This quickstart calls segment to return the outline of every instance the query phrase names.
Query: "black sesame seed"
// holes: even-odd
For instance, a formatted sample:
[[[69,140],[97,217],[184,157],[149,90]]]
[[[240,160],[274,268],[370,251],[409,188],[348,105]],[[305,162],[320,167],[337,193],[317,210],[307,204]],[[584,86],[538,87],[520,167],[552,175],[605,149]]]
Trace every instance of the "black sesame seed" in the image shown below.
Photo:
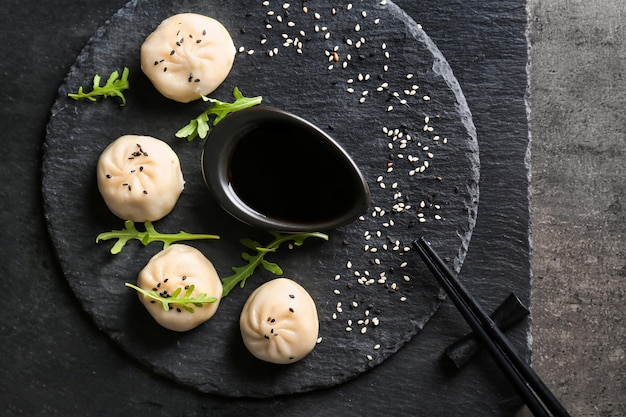
[[[155,63],[154,64],[155,66],[159,64],[159,61],[157,60],[153,62]]]
[[[295,295],[291,294],[289,294],[289,297],[293,299],[295,298]]]
[[[164,282],[168,282],[169,278],[166,278],[165,277]]]
[[[206,30],[203,30],[202,34],[203,36],[206,35]]]
[[[291,313],[294,313],[294,309],[290,307],[289,310]]]
[[[198,44],[202,42],[201,38],[200,40],[199,38],[197,41],[196,39],[196,44]]]
[[[106,174],[106,178],[110,179],[111,178],[113,177],[109,174]]]
[[[187,276],[183,276],[182,279],[183,281],[187,279]]]
[[[289,356],[289,360],[292,360],[296,358],[293,356]]]
[[[175,54],[175,50],[171,50],[170,55],[170,56]]]
[[[167,72],[167,67],[164,67],[163,72]]]
[[[264,338],[269,340],[269,336],[268,335],[264,335]]]
[[[143,194],[146,195],[149,193],[145,190],[143,190]]]

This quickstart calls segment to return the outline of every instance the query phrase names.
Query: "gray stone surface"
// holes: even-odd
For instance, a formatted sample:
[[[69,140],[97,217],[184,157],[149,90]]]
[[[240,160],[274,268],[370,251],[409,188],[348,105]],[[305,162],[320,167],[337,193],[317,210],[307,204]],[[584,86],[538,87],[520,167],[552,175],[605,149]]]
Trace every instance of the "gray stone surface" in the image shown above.
[[[626,145],[626,4],[621,0],[595,2],[530,0],[529,4],[531,58],[532,160],[533,310],[533,364],[574,416],[626,416],[626,336],[624,296],[626,291],[626,158],[624,152]]]

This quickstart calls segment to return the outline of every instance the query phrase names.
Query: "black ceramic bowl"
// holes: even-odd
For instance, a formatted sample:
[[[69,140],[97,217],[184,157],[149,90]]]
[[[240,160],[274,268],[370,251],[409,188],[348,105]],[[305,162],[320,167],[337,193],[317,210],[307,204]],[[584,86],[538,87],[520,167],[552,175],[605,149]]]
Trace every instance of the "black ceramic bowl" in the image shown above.
[[[365,211],[370,202],[370,192],[366,181],[357,166],[344,149],[327,134],[306,120],[283,110],[262,106],[257,106],[230,114],[211,129],[207,138],[202,157],[202,166],[205,182],[223,209],[242,222],[261,229],[291,232],[322,231],[331,229],[350,223]]]

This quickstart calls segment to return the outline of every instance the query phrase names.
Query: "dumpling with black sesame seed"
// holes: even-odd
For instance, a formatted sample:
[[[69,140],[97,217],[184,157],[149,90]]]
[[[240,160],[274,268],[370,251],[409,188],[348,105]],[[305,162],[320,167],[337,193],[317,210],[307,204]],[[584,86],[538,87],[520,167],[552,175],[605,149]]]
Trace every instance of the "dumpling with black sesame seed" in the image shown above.
[[[213,92],[227,77],[232,67],[236,52],[232,38],[226,28],[218,21],[210,17],[193,13],[182,13],[167,18],[147,37],[141,47],[141,68],[157,90],[166,97],[179,102],[186,103],[196,100]]]
[[[172,244],[162,251],[154,255],[138,275],[137,286],[144,290],[149,292],[153,291],[161,297],[170,298],[178,291],[177,298],[185,297],[196,298],[203,294],[205,299],[210,298],[215,298],[215,302],[209,302],[180,304],[172,303],[166,311],[162,303],[140,293],[139,298],[152,317],[162,326],[170,330],[181,332],[193,329],[211,318],[217,311],[223,291],[221,281],[212,263],[196,248],[182,244]],[[193,289],[191,293],[187,294],[189,289]]]
[[[244,306],[240,316],[240,328],[243,341],[247,349],[256,357],[264,361],[279,364],[288,364],[301,360],[313,350],[317,342],[319,331],[319,322],[315,302],[308,292],[299,284],[289,278],[277,278],[262,285],[251,294]]]
[[[125,220],[131,220],[136,222],[157,221],[171,212],[184,188],[184,180],[178,156],[168,144],[151,136],[125,135],[120,137],[107,146],[101,154],[97,164],[97,182],[99,190],[108,208],[117,216]]]

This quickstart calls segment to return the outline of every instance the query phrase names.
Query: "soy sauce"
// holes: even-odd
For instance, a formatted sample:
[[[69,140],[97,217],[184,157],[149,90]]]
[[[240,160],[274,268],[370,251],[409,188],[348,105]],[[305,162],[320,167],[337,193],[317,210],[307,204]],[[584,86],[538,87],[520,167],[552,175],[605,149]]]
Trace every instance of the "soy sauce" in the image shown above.
[[[283,221],[308,222],[324,222],[343,215],[351,209],[354,199],[358,197],[359,179],[352,166],[342,153],[330,142],[316,132],[293,128],[286,124],[276,125],[268,124],[256,129],[239,142],[232,153],[229,172],[230,186],[242,201],[256,211],[268,217]]]

